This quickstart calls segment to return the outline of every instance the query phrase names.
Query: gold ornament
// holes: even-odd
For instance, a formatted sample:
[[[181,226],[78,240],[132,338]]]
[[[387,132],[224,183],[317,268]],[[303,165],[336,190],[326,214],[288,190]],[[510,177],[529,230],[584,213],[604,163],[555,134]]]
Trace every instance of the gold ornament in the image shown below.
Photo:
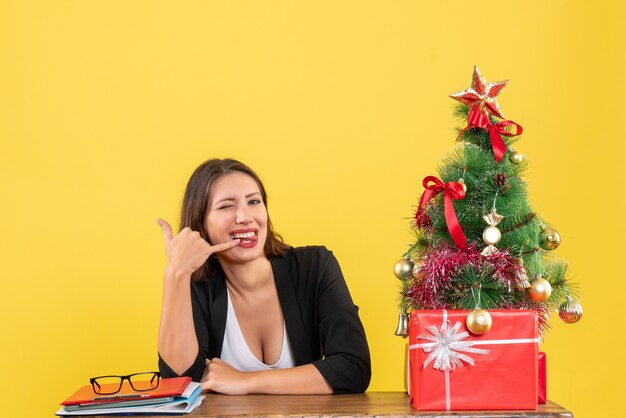
[[[396,336],[400,336],[404,338],[406,338],[408,335],[409,314],[403,309],[401,313],[399,314],[398,323],[395,333]]]
[[[395,263],[394,268],[394,274],[398,279],[403,280],[410,277],[412,273],[414,267],[414,263],[412,261],[405,258],[402,258]]]
[[[466,325],[470,332],[478,335],[487,333],[490,329],[492,325],[492,318],[488,311],[481,309],[474,309],[468,316],[466,319]]]
[[[522,154],[512,150],[509,156],[509,161],[514,164],[518,165],[519,164],[523,161],[524,157]]]
[[[487,246],[481,253],[484,256],[490,255],[496,253],[498,249],[494,246],[501,240],[501,232],[496,226],[501,222],[504,217],[496,213],[496,210],[494,206],[492,212],[482,217],[489,226],[484,230],[483,235],[483,240]]]
[[[518,289],[522,290],[530,288],[531,286],[529,279],[528,279],[526,271],[523,265],[523,260],[521,257],[519,260],[521,266],[521,270],[516,274],[515,283],[515,288]]]
[[[457,182],[462,185],[462,187],[465,193],[467,192],[467,186],[464,181],[464,178],[460,178]]]
[[[548,250],[555,250],[560,245],[561,239],[560,234],[553,228],[543,226],[539,238],[539,244],[543,249]]]
[[[578,322],[582,318],[583,312],[583,308],[578,302],[574,302],[568,295],[567,301],[560,305],[558,310],[559,316],[564,322],[569,324]]]
[[[535,279],[531,282],[531,286],[528,290],[529,297],[536,302],[544,302],[548,300],[551,294],[552,290],[552,286],[547,280],[543,279],[541,275],[537,275]]]

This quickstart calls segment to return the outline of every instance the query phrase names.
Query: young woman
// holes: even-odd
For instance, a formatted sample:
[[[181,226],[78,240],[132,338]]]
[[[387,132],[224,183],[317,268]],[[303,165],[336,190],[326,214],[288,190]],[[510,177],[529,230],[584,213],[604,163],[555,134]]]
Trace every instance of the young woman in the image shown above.
[[[293,248],[283,243],[281,237],[273,231],[267,208],[267,196],[259,177],[248,167],[238,161],[211,159],[199,166],[188,181],[182,207],[180,231],[176,236],[167,222],[161,219],[157,221],[163,229],[167,262],[164,275],[163,303],[158,339],[159,367],[164,378],[185,375],[202,383],[203,389],[228,394],[266,393],[271,394],[311,394],[364,392],[371,378],[370,356],[364,330],[335,257],[324,247]]]

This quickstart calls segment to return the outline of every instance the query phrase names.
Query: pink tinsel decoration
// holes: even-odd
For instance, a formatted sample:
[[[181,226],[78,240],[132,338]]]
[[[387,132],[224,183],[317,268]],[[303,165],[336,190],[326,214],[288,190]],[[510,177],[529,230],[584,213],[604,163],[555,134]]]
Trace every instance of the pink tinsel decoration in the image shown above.
[[[420,271],[420,280],[416,282],[414,287],[408,291],[407,295],[413,306],[423,309],[439,309],[450,308],[440,296],[440,291],[451,285],[451,277],[458,273],[460,269],[470,266],[482,271],[487,269],[493,270],[495,279],[510,289],[514,287],[516,275],[520,272],[522,268],[515,258],[505,251],[500,251],[492,255],[482,256],[476,243],[472,243],[465,248],[459,249],[449,244],[446,244],[427,250],[417,262],[422,264]],[[505,309],[517,309],[512,306],[501,306]]]
[[[462,268],[470,266],[480,271],[492,271],[495,279],[514,292],[519,290],[514,289],[517,275],[521,272],[522,268],[517,259],[506,251],[500,251],[488,256],[481,255],[479,246],[475,243],[469,244],[466,248],[460,249],[447,242],[439,246],[430,248],[424,253],[415,262],[422,264],[418,278],[412,283],[412,287],[407,291],[406,296],[413,308],[424,309],[455,309],[442,296],[443,290],[448,288],[452,283],[452,279]],[[503,302],[497,309],[526,309],[535,310],[538,314],[540,334],[543,334],[549,327],[548,321],[549,313],[545,304],[534,302],[528,298],[515,298],[513,302]]]

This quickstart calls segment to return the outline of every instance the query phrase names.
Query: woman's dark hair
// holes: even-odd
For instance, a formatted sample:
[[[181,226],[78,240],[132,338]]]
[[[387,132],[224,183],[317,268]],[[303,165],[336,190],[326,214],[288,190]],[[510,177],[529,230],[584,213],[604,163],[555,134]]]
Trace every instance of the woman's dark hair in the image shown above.
[[[201,164],[190,177],[186,188],[181,210],[180,231],[186,227],[199,232],[204,240],[209,241],[208,231],[204,227],[210,189],[213,183],[222,176],[236,172],[240,172],[248,175],[254,179],[258,186],[264,203],[267,208],[267,195],[264,187],[258,175],[250,168],[237,160],[229,159],[210,159]],[[264,248],[265,255],[270,258],[282,255],[289,246],[283,242],[282,237],[274,231],[268,212],[267,227],[267,236]],[[211,258],[192,274],[192,280],[197,281],[206,279],[210,276],[212,268]]]

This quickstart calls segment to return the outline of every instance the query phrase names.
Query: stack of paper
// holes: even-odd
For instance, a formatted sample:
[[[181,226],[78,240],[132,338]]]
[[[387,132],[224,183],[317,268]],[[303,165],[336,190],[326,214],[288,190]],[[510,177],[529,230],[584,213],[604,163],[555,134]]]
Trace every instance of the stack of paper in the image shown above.
[[[199,383],[194,382],[188,377],[178,377],[180,378],[161,379],[159,387],[148,392],[135,392],[125,386],[119,393],[109,396],[97,396],[90,385],[84,386],[62,403],[62,408],[57,411],[55,415],[64,416],[89,415],[122,414],[185,414],[191,412],[200,405],[205,396],[200,396],[202,389]]]

